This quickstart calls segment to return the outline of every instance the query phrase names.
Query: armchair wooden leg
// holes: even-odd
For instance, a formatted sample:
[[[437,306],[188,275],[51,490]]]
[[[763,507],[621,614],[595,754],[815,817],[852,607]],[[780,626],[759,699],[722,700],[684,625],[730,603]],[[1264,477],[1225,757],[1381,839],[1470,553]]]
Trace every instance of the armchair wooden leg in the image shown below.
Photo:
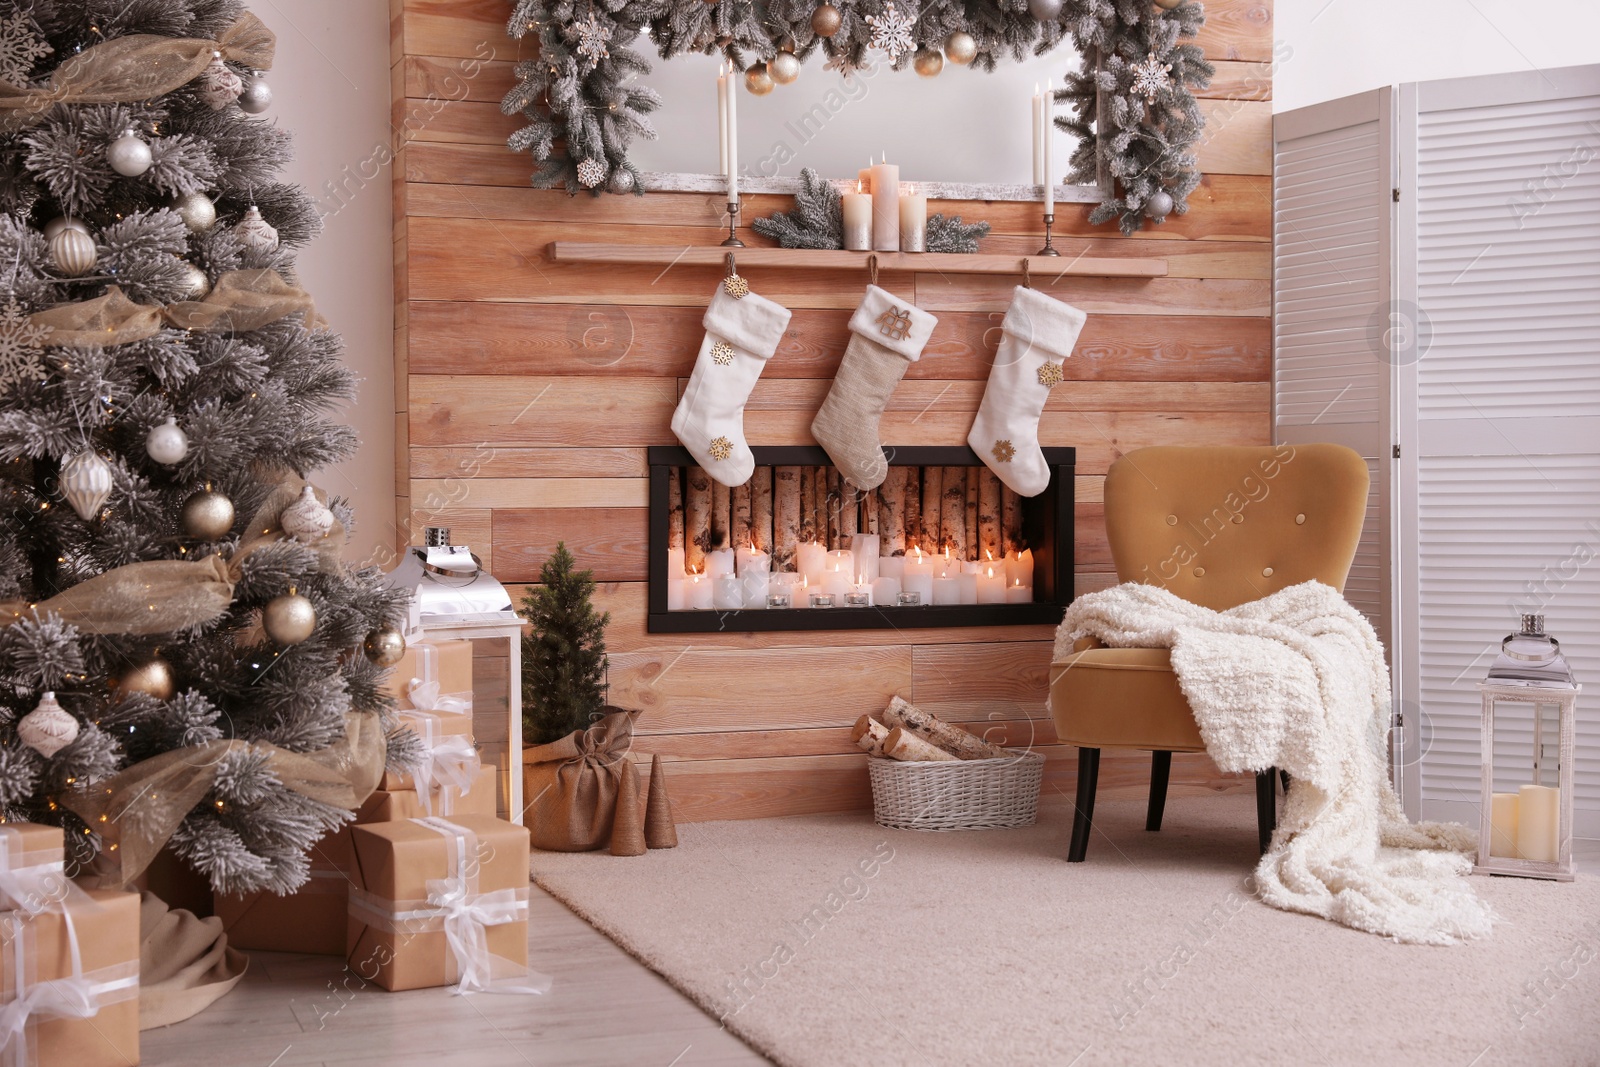
[[[1282,786],[1282,790],[1286,797],[1290,784],[1290,776],[1288,771],[1279,769],[1279,775]]]
[[[1275,769],[1270,768],[1256,774],[1256,791],[1259,845],[1262,855],[1269,847],[1276,824],[1276,802],[1275,793],[1277,774]]]
[[[1092,816],[1097,784],[1100,750],[1096,748],[1079,747],[1078,774],[1073,827],[1068,858],[1068,862],[1081,862],[1085,859],[1088,841],[1092,825]]]
[[[1172,755],[1171,751],[1152,751],[1151,781],[1146,826],[1146,831],[1159,831],[1161,827],[1170,773]]]

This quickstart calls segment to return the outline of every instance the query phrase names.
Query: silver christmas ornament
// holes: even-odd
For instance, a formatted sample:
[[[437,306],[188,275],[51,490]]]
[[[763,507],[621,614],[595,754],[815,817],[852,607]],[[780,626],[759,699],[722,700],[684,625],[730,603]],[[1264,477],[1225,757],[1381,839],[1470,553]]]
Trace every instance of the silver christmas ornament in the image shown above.
[[[608,185],[609,190],[614,193],[623,194],[633,192],[635,180],[631,172],[623,168],[619,168],[612,173]]]
[[[189,442],[186,434],[176,423],[175,417],[168,416],[165,422],[154,427],[147,433],[146,444],[147,453],[154,461],[169,466],[181,462],[188,453]]]
[[[61,467],[60,484],[63,496],[83,520],[88,521],[95,517],[110,495],[113,488],[112,470],[109,464],[91,449],[86,449],[67,459]]]
[[[289,592],[270,601],[263,610],[263,625],[266,632],[275,642],[285,645],[299,644],[309,638],[314,631],[316,623],[316,613],[310,600],[298,593],[292,585]]]
[[[71,744],[79,735],[80,725],[76,718],[62,708],[53,692],[45,692],[38,705],[18,722],[17,731],[19,739],[46,759],[53,757],[57,752]]]
[[[780,51],[773,57],[768,66],[770,76],[775,83],[782,85],[791,84],[796,81],[801,72],[801,63],[792,52]]]
[[[391,626],[384,626],[369,633],[363,643],[363,650],[369,661],[380,667],[391,667],[399,663],[403,656],[407,647],[405,639],[400,630]]]
[[[745,82],[747,90],[754,95],[763,96],[771,93],[775,85],[765,63],[758,62],[750,66],[745,72]]]
[[[308,544],[319,541],[328,535],[335,521],[334,513],[319,500],[313,487],[306,485],[297,500],[284,509],[279,518],[280,529],[294,540]]]
[[[127,177],[136,177],[146,172],[153,162],[153,156],[149,145],[141,139],[135,129],[129,128],[118,138],[110,143],[107,150],[107,158],[110,165],[117,173]]]
[[[45,224],[42,233],[47,242],[53,240],[55,236],[65,229],[73,229],[88,235],[92,234],[89,228],[83,221],[66,216],[62,216],[51,220]]]
[[[180,518],[185,534],[192,539],[204,541],[217,541],[227,536],[235,522],[235,508],[227,496],[208,487],[195,493],[184,502]]]
[[[211,61],[200,77],[200,96],[214,110],[220,110],[232,103],[240,96],[243,89],[243,83],[239,76],[226,66],[219,51],[214,51]]]
[[[944,63],[944,55],[938,50],[924,48],[917,51],[913,58],[913,67],[917,74],[924,77],[933,77],[938,75],[942,70]]]
[[[1056,20],[1060,16],[1063,5],[1063,0],[1028,0],[1028,11],[1037,20],[1043,22]]]
[[[1154,218],[1160,219],[1170,214],[1174,206],[1173,198],[1164,190],[1158,190],[1147,199],[1145,204],[1146,214]]]
[[[184,261],[182,267],[183,273],[180,283],[180,297],[184,300],[201,300],[210,292],[210,281],[205,272],[196,265]]]
[[[94,268],[98,260],[97,248],[94,239],[85,231],[68,227],[62,229],[49,241],[48,245],[51,261],[59,273],[71,277],[78,277],[86,274]]]
[[[977,45],[975,39],[969,34],[963,31],[956,31],[947,38],[945,45],[945,54],[949,61],[958,65],[968,65],[977,55]]]
[[[203,192],[192,192],[176,197],[170,206],[177,212],[191,232],[200,233],[208,230],[216,223],[217,213],[214,202]]]
[[[258,207],[252,204],[246,211],[245,216],[234,228],[233,232],[247,248],[258,253],[268,253],[276,250],[279,244],[278,231],[263,218]]]
[[[238,104],[241,110],[249,114],[261,114],[268,109],[272,101],[272,91],[264,77],[259,73],[254,73],[245,84],[242,92],[238,98]]]

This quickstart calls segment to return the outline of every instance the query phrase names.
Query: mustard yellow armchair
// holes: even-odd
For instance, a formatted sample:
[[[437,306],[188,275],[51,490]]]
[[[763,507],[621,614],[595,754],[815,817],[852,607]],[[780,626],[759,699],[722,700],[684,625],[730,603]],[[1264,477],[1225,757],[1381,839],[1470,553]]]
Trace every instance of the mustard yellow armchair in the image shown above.
[[[1257,447],[1152,447],[1124,454],[1109,470],[1103,489],[1107,534],[1119,581],[1160,585],[1188,601],[1223,611],[1313,578],[1342,591],[1355,554],[1367,506],[1369,475],[1365,461],[1350,449],[1332,443]],[[1101,748],[1117,746],[1153,752],[1147,831],[1161,828],[1172,753],[1204,751],[1197,723],[1177,684],[1167,649],[1109,648],[1083,638],[1070,656],[1051,665],[1051,708],[1060,741],[1079,747],[1077,797],[1068,861],[1084,860],[1090,835]],[[1265,851],[1275,824],[1275,774],[1269,769],[1257,775],[1258,835]]]

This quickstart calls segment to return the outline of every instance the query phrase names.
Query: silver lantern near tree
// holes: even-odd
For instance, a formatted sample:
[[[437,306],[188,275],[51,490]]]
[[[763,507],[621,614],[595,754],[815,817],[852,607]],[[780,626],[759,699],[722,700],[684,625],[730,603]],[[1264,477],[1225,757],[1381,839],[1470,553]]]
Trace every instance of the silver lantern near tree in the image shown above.
[[[1475,872],[1571,881],[1574,877],[1572,849],[1576,701],[1581,691],[1555,639],[1545,633],[1543,615],[1524,614],[1519,632],[1506,637],[1486,678],[1478,684],[1482,699],[1481,832]]]

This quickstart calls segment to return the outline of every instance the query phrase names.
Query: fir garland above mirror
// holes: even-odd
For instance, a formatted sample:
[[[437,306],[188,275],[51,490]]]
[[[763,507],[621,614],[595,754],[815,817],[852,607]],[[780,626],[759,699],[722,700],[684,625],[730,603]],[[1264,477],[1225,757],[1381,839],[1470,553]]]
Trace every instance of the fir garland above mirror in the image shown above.
[[[993,70],[998,61],[1047,53],[1069,35],[1082,58],[1081,70],[1069,72],[1055,99],[1072,104],[1071,116],[1057,116],[1055,125],[1079,138],[1068,173],[1073,183],[1098,184],[1103,169],[1115,185],[1089,216],[1093,224],[1118,219],[1124,234],[1187,209],[1187,198],[1201,179],[1192,149],[1205,124],[1192,89],[1207,87],[1214,71],[1197,45],[1179,40],[1195,36],[1205,16],[1194,0],[970,0],[752,0],[514,0],[508,31],[513,38],[537,38],[538,56],[516,65],[517,86],[504,97],[501,110],[528,122],[508,140],[512,150],[532,153],[535,188],[643,193],[643,177],[627,156],[633,138],[657,136],[647,117],[662,101],[642,80],[651,65],[631,46],[646,32],[663,59],[686,53],[723,54],[759,92],[769,90],[776,70],[782,80],[799,67],[782,55],[801,61],[820,48],[829,58],[828,68],[847,74],[868,62],[870,49],[886,57],[893,69],[934,70],[935,60]]]

